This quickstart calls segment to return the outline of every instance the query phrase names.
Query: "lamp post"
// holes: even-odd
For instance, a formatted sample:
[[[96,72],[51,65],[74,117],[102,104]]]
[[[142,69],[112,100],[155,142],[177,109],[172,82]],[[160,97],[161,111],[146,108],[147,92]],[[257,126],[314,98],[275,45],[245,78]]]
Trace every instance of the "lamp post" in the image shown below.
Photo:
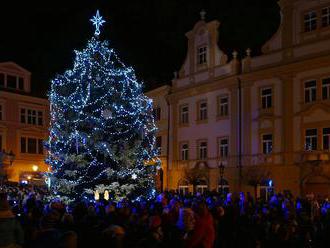
[[[219,168],[220,179],[221,195],[222,197],[223,193],[223,179],[225,166],[224,165],[221,161],[220,163]]]

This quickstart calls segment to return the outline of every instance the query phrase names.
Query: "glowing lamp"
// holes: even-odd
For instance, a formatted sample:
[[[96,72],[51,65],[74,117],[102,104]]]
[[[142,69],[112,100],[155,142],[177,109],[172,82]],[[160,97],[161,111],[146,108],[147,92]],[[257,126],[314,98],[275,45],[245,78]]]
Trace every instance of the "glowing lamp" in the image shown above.
[[[37,165],[33,165],[32,168],[32,169],[34,172],[38,171],[39,167]]]
[[[27,179],[30,180],[31,180],[32,177],[31,176],[27,176]]]

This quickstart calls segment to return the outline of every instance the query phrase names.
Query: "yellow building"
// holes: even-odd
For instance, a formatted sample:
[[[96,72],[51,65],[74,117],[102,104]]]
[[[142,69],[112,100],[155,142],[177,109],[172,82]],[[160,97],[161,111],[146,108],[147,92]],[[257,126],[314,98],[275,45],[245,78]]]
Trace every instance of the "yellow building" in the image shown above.
[[[310,193],[330,195],[330,51],[330,1],[282,0],[279,3],[281,10],[281,22],[277,31],[270,40],[266,42],[262,48],[262,55],[252,57],[250,48],[242,58],[238,60],[238,54],[234,51],[230,57],[218,48],[218,31],[220,24],[218,21],[205,22],[205,13],[201,12],[201,20],[196,23],[192,30],[186,33],[188,46],[186,60],[166,91],[157,88],[147,94],[155,100],[155,109],[169,115],[162,115],[159,124],[162,141],[162,150],[166,148],[166,154],[162,154],[167,161],[166,173],[167,177],[164,188],[191,191],[218,190],[221,184],[231,191],[248,191],[262,197],[270,189],[278,192],[289,191],[295,195],[304,195]],[[220,183],[220,172],[219,168],[221,164],[225,167],[222,183]],[[167,124],[168,138],[164,137],[164,128]]]
[[[31,73],[13,62],[0,63],[0,149],[7,153],[11,152],[16,156],[11,165],[9,160],[5,158],[4,162],[8,176],[9,181],[19,181],[21,174],[37,171],[47,171],[48,167],[44,162],[45,156],[43,146],[43,141],[48,137],[47,132],[49,120],[49,104],[47,99],[39,98],[31,96]]]

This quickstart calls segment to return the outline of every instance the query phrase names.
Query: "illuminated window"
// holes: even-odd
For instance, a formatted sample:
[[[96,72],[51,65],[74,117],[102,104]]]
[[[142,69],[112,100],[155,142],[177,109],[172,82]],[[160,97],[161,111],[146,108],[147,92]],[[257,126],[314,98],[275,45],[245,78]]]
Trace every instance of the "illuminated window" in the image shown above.
[[[183,143],[181,146],[181,160],[189,160],[189,145],[187,143]]]
[[[305,149],[310,151],[313,150],[317,150],[317,129],[306,129],[305,134]]]
[[[322,9],[322,27],[326,27],[330,25],[330,7],[326,7]]]
[[[304,88],[305,96],[305,103],[307,103],[311,102],[316,101],[316,80],[310,80],[312,81],[305,82],[305,90]]]
[[[330,128],[323,128],[323,149],[325,150],[329,150],[330,148]]]
[[[330,78],[324,78],[326,79],[322,79],[322,98],[323,100],[330,99]]]
[[[316,30],[317,26],[317,16],[316,11],[311,11],[304,15],[304,28],[305,32],[310,32],[314,30]]]
[[[218,99],[218,105],[219,103],[218,110],[218,116],[225,117],[223,116],[228,116],[229,112],[229,108],[228,104],[229,100],[228,101],[228,96],[219,96]]]
[[[207,159],[207,142],[205,141],[200,141],[198,144],[198,159],[203,160]]]
[[[198,48],[197,59],[199,65],[206,64],[207,60],[207,47],[205,46],[201,47]]]
[[[207,111],[207,102],[205,101],[201,101],[199,104],[199,120],[207,120],[208,116]]]
[[[267,109],[272,107],[272,88],[264,88],[262,89],[261,90],[261,97],[262,109]]]
[[[219,147],[219,151],[218,153],[221,158],[227,158],[228,156],[229,151],[228,138],[219,138],[218,143]]]
[[[182,106],[180,108],[180,123],[183,124],[188,124],[189,122],[189,107],[186,105]]]
[[[262,144],[263,154],[268,154],[272,153],[273,139],[273,138],[272,134],[265,134],[263,135],[262,136]]]

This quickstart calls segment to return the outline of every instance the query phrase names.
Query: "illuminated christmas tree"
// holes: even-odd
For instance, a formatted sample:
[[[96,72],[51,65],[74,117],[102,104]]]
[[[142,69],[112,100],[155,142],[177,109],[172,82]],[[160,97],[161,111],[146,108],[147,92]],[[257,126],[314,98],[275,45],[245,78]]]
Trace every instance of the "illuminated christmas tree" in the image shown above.
[[[89,40],[85,49],[81,51],[75,51],[76,55],[73,68],[58,76],[52,81],[49,97],[51,108],[50,136],[47,147],[49,153],[47,161],[51,166],[50,185],[55,194],[70,200],[77,200],[83,197],[91,198],[96,190],[101,193],[107,189],[112,198],[118,200],[124,197],[135,199],[143,196],[149,198],[154,194],[154,184],[155,166],[146,166],[144,162],[152,160],[158,154],[155,145],[155,133],[156,129],[152,113],[152,101],[142,93],[142,84],[137,81],[134,71],[131,67],[126,67],[119,59],[114,50],[110,48],[107,41],[101,41],[99,37],[100,27],[104,22],[98,11],[96,15],[91,20],[96,28],[94,37]]]

